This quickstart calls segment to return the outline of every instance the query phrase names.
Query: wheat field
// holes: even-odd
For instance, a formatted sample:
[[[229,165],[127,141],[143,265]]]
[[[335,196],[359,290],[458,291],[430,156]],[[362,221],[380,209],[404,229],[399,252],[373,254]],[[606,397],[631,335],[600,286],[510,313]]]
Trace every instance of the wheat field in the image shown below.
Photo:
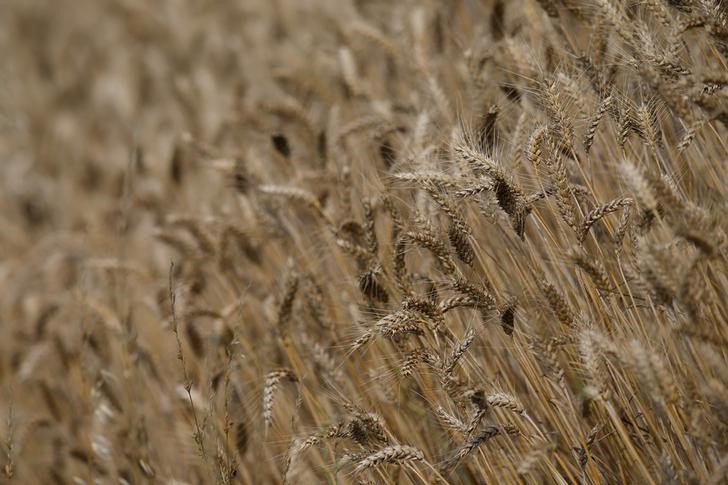
[[[728,471],[728,2],[705,0],[0,0],[0,483],[37,484],[437,484],[726,484]]]

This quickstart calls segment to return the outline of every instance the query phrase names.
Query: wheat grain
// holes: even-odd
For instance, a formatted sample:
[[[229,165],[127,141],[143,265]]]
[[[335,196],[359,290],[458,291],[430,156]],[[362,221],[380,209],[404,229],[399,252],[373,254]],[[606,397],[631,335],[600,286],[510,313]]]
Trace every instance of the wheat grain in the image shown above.
[[[359,473],[369,468],[375,467],[385,463],[391,463],[400,464],[417,461],[424,461],[424,456],[422,451],[412,446],[400,445],[394,445],[367,455],[358,461],[355,471]]]
[[[284,379],[293,382],[297,382],[297,378],[290,369],[280,369],[272,371],[266,375],[263,390],[263,416],[265,425],[268,426],[272,425],[273,419],[274,394],[280,382]]]

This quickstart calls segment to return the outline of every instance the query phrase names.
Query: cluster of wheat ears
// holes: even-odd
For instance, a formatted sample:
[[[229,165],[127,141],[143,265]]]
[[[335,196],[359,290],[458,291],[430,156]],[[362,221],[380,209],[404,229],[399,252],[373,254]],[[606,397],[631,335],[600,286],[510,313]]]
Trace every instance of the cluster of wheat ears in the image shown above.
[[[728,478],[728,3],[720,0],[0,0],[0,482],[29,484],[368,483],[720,484]]]

